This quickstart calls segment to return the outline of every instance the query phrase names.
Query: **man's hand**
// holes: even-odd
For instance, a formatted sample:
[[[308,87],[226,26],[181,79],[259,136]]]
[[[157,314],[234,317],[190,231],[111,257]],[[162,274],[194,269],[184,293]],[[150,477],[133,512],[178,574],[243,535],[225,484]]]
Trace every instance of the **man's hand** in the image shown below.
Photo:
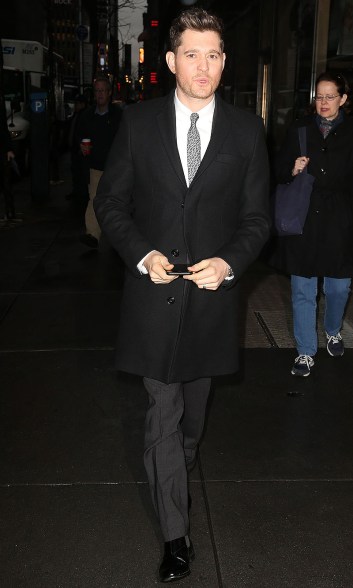
[[[206,259],[192,266],[187,267],[191,271],[196,273],[182,277],[186,280],[193,281],[197,286],[198,288],[202,288],[210,290],[217,290],[227,276],[228,274],[228,264],[223,259],[217,257]]]
[[[145,259],[143,264],[147,270],[149,274],[151,280],[156,284],[168,284],[178,278],[178,276],[170,276],[165,272],[170,270],[174,267],[163,254],[157,251],[153,251]]]
[[[11,150],[7,152],[7,161],[9,162],[13,159],[15,158],[15,153]]]

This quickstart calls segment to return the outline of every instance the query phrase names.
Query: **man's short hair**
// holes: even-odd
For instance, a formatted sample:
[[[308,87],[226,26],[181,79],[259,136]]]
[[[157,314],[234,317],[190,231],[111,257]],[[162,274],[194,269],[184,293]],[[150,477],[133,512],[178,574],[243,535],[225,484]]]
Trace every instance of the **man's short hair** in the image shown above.
[[[94,86],[98,83],[96,82],[101,82],[105,83],[110,90],[112,89],[110,81],[106,76],[100,75],[94,79]]]
[[[213,31],[219,34],[220,38],[221,50],[223,51],[224,47],[223,34],[224,29],[222,20],[218,17],[201,8],[195,7],[184,11],[177,17],[173,20],[169,33],[170,50],[175,53],[177,49],[181,44],[181,36],[185,30],[192,30],[202,32],[209,31]]]

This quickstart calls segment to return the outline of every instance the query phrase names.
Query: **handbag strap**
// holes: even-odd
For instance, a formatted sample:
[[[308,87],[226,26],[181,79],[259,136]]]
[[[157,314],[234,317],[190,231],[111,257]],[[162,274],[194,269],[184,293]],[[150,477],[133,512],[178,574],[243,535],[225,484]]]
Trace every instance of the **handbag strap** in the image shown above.
[[[300,151],[301,156],[305,156],[306,158],[306,127],[299,127],[298,130],[299,137]],[[307,173],[307,167],[306,165],[303,171],[305,172],[303,173]]]

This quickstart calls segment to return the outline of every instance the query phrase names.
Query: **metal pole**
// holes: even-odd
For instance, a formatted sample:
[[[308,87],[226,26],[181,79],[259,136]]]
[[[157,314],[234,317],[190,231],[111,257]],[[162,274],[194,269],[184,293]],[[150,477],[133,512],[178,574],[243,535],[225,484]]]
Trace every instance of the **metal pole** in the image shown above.
[[[79,39],[79,86],[80,94],[84,93],[83,92],[83,43],[82,39]],[[83,24],[82,23],[82,0],[79,0],[78,5],[78,13],[79,11],[78,17],[79,25]]]
[[[327,60],[328,32],[329,28],[330,0],[316,0],[315,13],[314,38],[313,43],[313,57],[312,61],[311,84],[310,98],[312,100],[315,93],[315,81],[319,73],[320,73],[326,70]]]

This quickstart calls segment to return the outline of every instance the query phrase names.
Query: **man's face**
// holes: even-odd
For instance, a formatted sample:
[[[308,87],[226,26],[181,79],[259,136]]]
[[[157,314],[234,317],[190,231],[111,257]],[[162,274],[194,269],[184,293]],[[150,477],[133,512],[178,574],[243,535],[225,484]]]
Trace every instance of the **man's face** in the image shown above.
[[[104,107],[109,104],[111,92],[109,85],[102,81],[97,81],[94,88],[95,99],[98,106],[99,107]]]
[[[221,52],[221,47],[219,34],[213,31],[200,32],[192,30],[185,30],[181,37],[181,44],[177,49],[176,53],[168,52],[166,58],[169,69],[176,75],[177,93],[179,100],[192,110],[200,109],[210,102],[219,84],[225,61],[225,54]]]

